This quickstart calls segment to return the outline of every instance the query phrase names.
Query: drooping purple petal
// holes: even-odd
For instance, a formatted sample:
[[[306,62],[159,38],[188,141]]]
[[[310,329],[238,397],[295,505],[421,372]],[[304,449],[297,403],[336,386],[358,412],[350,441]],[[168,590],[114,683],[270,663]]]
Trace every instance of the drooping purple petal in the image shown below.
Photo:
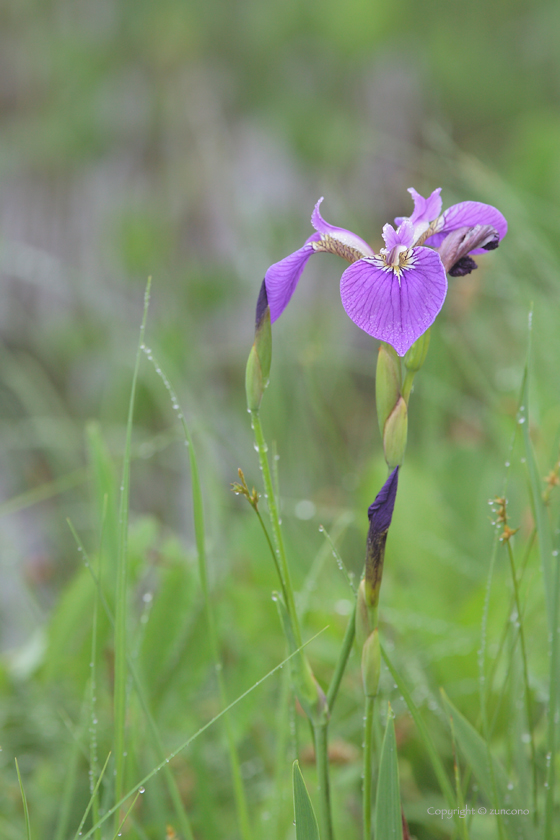
[[[319,208],[324,199],[321,197],[315,206],[311,218],[311,222],[314,228],[321,234],[330,236],[351,248],[360,252],[365,256],[373,256],[374,253],[370,246],[360,237],[352,232],[329,224],[322,217]]]
[[[315,253],[312,243],[320,240],[320,233],[314,233],[307,240],[302,248],[269,267],[265,275],[265,285],[272,323],[276,321],[288,304],[294,292],[298,282],[309,258]]]
[[[472,227],[464,227],[458,228],[446,234],[441,244],[437,249],[444,268],[452,276],[463,276],[477,268],[476,262],[468,255],[479,249],[486,250],[493,250],[499,243],[499,234],[491,225],[476,225]]]
[[[341,284],[342,303],[349,317],[363,330],[374,337],[392,345],[399,356],[403,356],[412,345],[434,321],[443,304],[447,289],[446,275],[438,253],[424,247],[412,248],[408,265],[400,269],[400,277],[395,269],[386,265],[380,256],[363,258],[350,266],[342,275]]]
[[[452,206],[444,211],[438,232],[426,240],[425,245],[436,249],[450,232],[462,227],[491,226],[498,232],[498,242],[507,234],[508,225],[504,215],[493,206],[473,201],[467,201]],[[472,250],[471,254],[481,254],[485,252],[485,248],[480,247]]]

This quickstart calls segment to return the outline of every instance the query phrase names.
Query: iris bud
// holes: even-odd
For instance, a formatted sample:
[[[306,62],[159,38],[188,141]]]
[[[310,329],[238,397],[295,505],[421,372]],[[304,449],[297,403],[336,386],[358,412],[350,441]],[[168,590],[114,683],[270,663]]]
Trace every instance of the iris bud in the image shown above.
[[[255,339],[249,355],[246,370],[246,388],[247,404],[249,411],[258,411],[264,391],[268,384],[271,364],[272,350],[271,320],[266,291],[265,281],[263,281],[257,304],[256,312]]]
[[[425,361],[429,346],[430,340],[430,329],[428,328],[412,346],[405,355],[404,361],[407,371],[415,373],[421,368]]]
[[[407,405],[404,397],[399,397],[395,406],[385,423],[383,431],[383,446],[386,461],[390,470],[401,465],[403,461],[406,448],[407,438]]]
[[[379,348],[376,375],[376,403],[379,427],[381,435],[383,436],[385,423],[397,404],[401,393],[401,363],[396,351],[388,344],[382,343]]]

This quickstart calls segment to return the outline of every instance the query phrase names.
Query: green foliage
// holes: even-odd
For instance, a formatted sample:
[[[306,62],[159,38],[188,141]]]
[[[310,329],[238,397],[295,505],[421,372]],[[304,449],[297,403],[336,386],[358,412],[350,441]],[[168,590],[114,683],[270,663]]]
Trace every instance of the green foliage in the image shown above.
[[[296,832],[296,840],[320,840],[319,829],[313,806],[302,775],[297,759],[293,764],[293,785],[294,817]]]
[[[197,838],[233,838],[238,812],[230,761],[236,751],[253,834],[279,840],[293,836],[290,767],[298,757],[317,807],[312,737],[291,696],[286,665],[232,708],[228,731],[222,718],[191,738],[287,656],[271,592],[279,586],[266,538],[251,508],[228,491],[240,466],[266,503],[245,406],[243,371],[253,337],[254,306],[264,271],[309,236],[308,212],[323,193],[327,220],[357,230],[377,248],[381,225],[412,207],[404,189],[444,187],[445,201],[476,199],[500,206],[511,226],[504,243],[468,278],[453,280],[410,399],[407,454],[388,543],[380,608],[381,666],[380,697],[394,707],[397,750],[379,785],[398,769],[404,813],[417,840],[508,837],[511,831],[550,840],[559,834],[557,713],[560,700],[558,521],[560,492],[552,479],[560,440],[559,226],[558,6],[551,2],[391,4],[291,2],[196,3],[182,0],[76,3],[9,0],[2,13],[0,196],[2,293],[0,371],[2,646],[0,657],[0,837],[73,838],[89,805],[84,833],[114,805],[114,676],[126,737],[123,789],[131,792],[118,825],[135,798],[138,783],[164,762],[134,802],[122,836],[141,840],[188,835],[183,810]],[[355,597],[318,528],[323,524],[356,584],[365,558],[366,511],[387,475],[374,409],[376,348],[349,322],[339,304],[336,260],[312,262],[285,315],[273,326],[274,358],[261,414],[279,484],[280,515],[304,641],[324,630],[305,650],[321,688],[331,682]],[[330,768],[335,836],[360,837],[362,694],[359,657],[354,651],[338,690],[330,725]],[[126,469],[130,468],[129,528],[118,525],[128,400],[146,276],[155,277],[148,336],[184,408],[198,456],[200,483],[193,476],[175,410],[152,365],[141,357]],[[518,802],[532,811],[527,817],[436,819],[427,809]],[[488,499],[506,495],[513,562],[490,519]],[[533,311],[532,352],[521,402],[529,309]],[[115,594],[124,538],[128,536],[126,584]],[[375,776],[384,738],[377,713],[373,736]],[[208,597],[200,587],[201,504]],[[208,601],[214,614],[218,659],[208,632]],[[94,834],[95,840],[111,839],[107,821]],[[165,765],[165,758],[187,741],[188,746]],[[87,551],[79,552],[67,518]],[[112,620],[119,610],[118,652]],[[528,654],[525,675],[520,631]],[[228,698],[220,694],[218,664]]]
[[[402,834],[401,800],[400,796],[397,749],[392,711],[389,705],[386,727],[380,754],[376,800],[374,837],[401,840]]]

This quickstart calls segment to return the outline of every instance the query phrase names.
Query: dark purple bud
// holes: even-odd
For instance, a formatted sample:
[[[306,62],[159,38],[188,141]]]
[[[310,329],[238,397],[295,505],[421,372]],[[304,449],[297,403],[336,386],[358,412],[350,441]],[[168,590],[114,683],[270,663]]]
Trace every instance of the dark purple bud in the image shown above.
[[[268,306],[268,300],[266,288],[265,280],[263,280],[259,294],[256,309],[256,322],[255,326],[256,330],[258,330],[266,313]]]
[[[365,598],[367,606],[377,608],[382,577],[386,540],[389,527],[391,523],[398,484],[398,466],[392,472],[373,503],[368,510],[368,515],[370,523],[367,540],[365,571]]]
[[[464,256],[451,267],[448,272],[450,276],[456,277],[465,276],[469,274],[478,267],[477,264],[471,256]]]
[[[398,466],[392,472],[372,504],[368,509],[368,516],[370,523],[370,534],[372,530],[379,532],[387,531],[390,525],[392,517],[398,484]]]

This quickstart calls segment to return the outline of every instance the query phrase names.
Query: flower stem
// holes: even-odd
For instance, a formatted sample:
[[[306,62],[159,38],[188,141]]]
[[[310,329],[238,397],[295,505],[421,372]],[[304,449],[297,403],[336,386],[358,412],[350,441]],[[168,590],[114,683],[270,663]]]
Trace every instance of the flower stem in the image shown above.
[[[251,409],[251,422],[255,437],[255,442],[264,483],[265,495],[270,515],[275,549],[279,562],[282,586],[286,599],[286,607],[292,623],[294,635],[298,646],[302,646],[302,638],[296,611],[293,591],[290,574],[285,551],[279,516],[267,454],[268,448],[265,441],[260,420],[259,412]]]
[[[328,751],[328,721],[314,725],[314,733],[319,800],[322,830],[321,837],[325,840],[334,840],[331,810],[330,793]]]
[[[367,696],[365,704],[364,729],[364,754],[363,777],[363,814],[364,840],[370,840],[372,828],[372,743],[373,724],[374,697]]]
[[[355,635],[356,607],[356,602],[354,608],[350,616],[336,666],[326,695],[327,699],[328,708],[331,714],[338,691],[347,663],[352,647]]]

